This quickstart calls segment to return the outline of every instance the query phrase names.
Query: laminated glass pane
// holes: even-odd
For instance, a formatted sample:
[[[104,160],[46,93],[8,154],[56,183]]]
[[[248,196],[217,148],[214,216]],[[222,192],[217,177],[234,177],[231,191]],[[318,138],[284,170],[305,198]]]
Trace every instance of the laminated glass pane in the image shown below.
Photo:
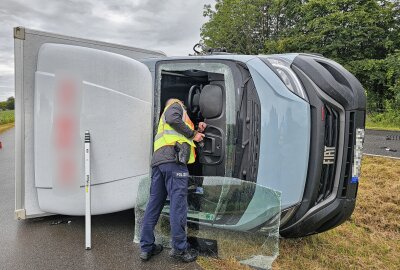
[[[202,177],[192,176],[190,180],[188,192],[188,220],[187,224],[188,240],[192,247],[199,249],[201,255],[222,258],[234,258],[247,265],[264,269],[270,268],[279,251],[278,243],[279,239],[280,211],[280,192],[249,182],[237,179],[224,177]],[[141,223],[149,195],[150,178],[145,178],[140,182],[137,205],[135,211],[135,242],[139,242]],[[166,247],[170,247],[169,201],[167,200],[155,230],[156,242],[162,244]]]

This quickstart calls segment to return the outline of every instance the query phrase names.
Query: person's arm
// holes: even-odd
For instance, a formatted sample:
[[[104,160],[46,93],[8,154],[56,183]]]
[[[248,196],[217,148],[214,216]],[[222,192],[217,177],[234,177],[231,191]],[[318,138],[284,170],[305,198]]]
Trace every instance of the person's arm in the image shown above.
[[[168,124],[176,131],[180,133],[186,137],[187,138],[192,139],[196,134],[198,132],[191,129],[186,125],[182,119],[183,114],[183,110],[180,104],[176,103],[174,103],[166,110],[165,115],[165,119]]]

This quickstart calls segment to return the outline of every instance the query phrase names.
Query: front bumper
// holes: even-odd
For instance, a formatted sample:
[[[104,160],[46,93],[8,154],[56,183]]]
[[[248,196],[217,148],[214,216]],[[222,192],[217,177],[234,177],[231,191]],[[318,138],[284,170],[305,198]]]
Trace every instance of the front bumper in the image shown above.
[[[351,215],[355,207],[356,199],[338,198],[331,203],[309,215],[300,221],[294,224],[293,226],[280,230],[280,234],[287,238],[305,236],[317,233],[320,233],[333,228],[341,224],[348,219]]]

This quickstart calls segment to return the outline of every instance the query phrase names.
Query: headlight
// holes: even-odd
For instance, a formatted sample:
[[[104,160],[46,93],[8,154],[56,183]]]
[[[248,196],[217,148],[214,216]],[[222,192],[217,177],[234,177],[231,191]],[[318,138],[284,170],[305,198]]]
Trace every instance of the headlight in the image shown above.
[[[301,83],[297,76],[294,72],[290,67],[290,63],[287,62],[280,59],[275,58],[271,58],[267,57],[269,58],[259,58],[270,67],[275,69],[276,73],[289,90],[301,98],[307,101],[308,101],[308,98],[306,92],[305,92]]]

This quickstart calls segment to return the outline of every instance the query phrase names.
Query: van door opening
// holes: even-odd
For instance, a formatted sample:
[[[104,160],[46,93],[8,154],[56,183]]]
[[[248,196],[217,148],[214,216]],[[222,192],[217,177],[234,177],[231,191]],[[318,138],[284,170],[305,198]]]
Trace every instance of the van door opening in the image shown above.
[[[174,63],[159,65],[156,84],[158,84],[155,97],[155,114],[157,119],[156,126],[159,118],[163,111],[167,100],[171,98],[177,98],[182,100],[187,109],[188,114],[196,128],[201,121],[206,123],[207,127],[204,133],[205,137],[202,144],[197,145],[197,155],[196,162],[188,166],[189,171],[191,175],[204,176],[224,176],[232,173],[232,164],[233,152],[231,148],[227,150],[227,145],[233,145],[234,131],[231,127],[228,127],[228,122],[234,123],[235,107],[235,95],[233,78],[231,69],[226,65],[219,63]],[[227,106],[228,102],[232,106]]]
[[[171,98],[177,98],[183,101],[190,117],[196,127],[201,120],[207,124],[203,146],[196,147],[198,156],[195,163],[188,166],[191,175],[200,176],[217,176],[234,177],[249,181],[256,182],[257,177],[260,140],[261,110],[259,98],[252,79],[245,65],[230,61],[162,61],[157,64],[156,69],[155,97],[154,102],[155,107],[154,132],[156,132],[159,118],[164,109],[166,101]]]

